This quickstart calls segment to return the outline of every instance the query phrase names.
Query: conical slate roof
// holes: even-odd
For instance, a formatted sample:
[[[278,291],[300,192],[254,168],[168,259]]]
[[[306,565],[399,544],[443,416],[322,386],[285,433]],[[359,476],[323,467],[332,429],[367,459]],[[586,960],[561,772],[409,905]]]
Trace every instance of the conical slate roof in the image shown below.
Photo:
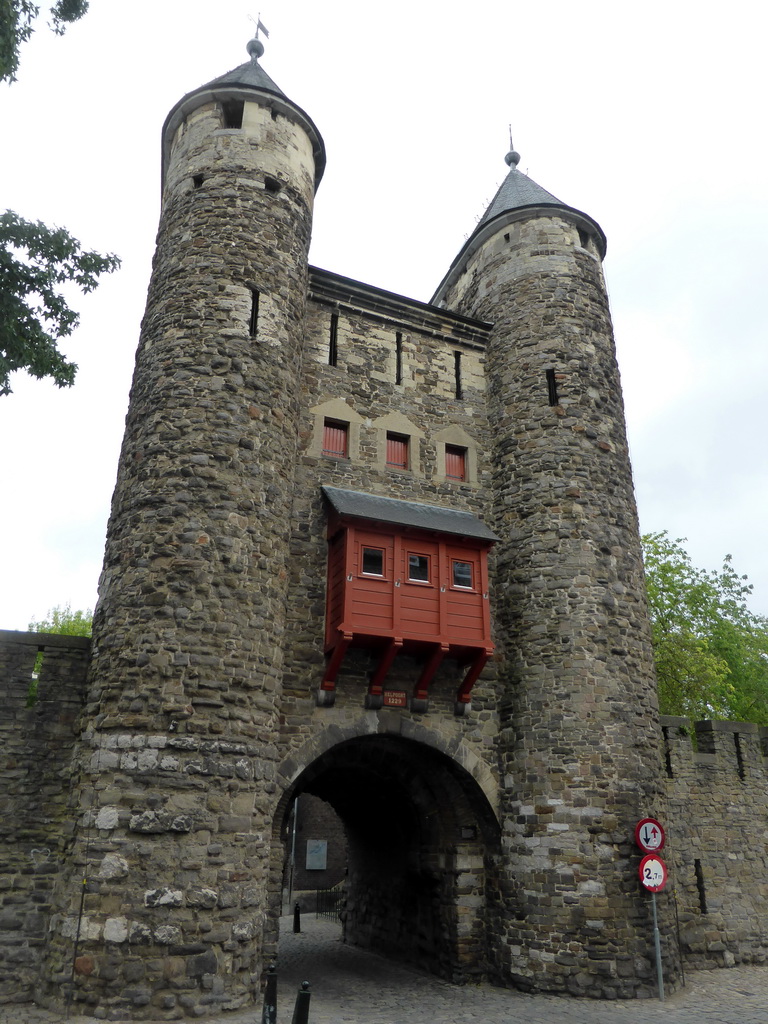
[[[210,89],[225,85],[253,88],[273,93],[286,99],[285,95],[258,63],[258,57],[262,55],[263,49],[260,43],[258,48],[252,45],[258,41],[252,40],[249,46],[250,60],[225,74],[211,81],[201,88]]]
[[[511,169],[479,223],[478,228],[502,213],[530,206],[555,206],[567,208],[566,205],[523,173],[518,170],[519,154],[513,150],[507,156],[506,160]]]
[[[488,238],[501,228],[503,224],[529,216],[536,216],[537,212],[548,208],[562,210],[572,219],[581,224],[594,236],[601,258],[605,256],[606,244],[605,234],[595,220],[588,215],[564,203],[517,169],[520,155],[512,149],[505,158],[510,169],[492,201],[452,264],[430,301],[436,305],[441,305],[449,287],[468,257]]]
[[[181,122],[194,108],[211,99],[235,98],[248,99],[250,94],[256,92],[274,97],[270,104],[302,125],[311,141],[315,159],[315,181],[318,185],[325,167],[325,150],[323,140],[309,115],[283,92],[257,62],[265,49],[259,39],[251,39],[247,46],[250,60],[187,94],[170,111],[163,129],[163,180],[173,134]]]

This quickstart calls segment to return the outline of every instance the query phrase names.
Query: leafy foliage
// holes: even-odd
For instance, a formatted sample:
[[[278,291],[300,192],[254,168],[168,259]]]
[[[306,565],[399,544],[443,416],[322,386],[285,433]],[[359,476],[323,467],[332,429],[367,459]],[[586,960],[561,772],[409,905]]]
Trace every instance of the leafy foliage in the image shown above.
[[[102,256],[95,252],[83,250],[79,242],[63,229],[24,220],[11,211],[6,211],[0,218],[0,396],[10,393],[10,372],[24,368],[37,379],[50,376],[59,387],[72,385],[77,365],[66,360],[57,347],[57,339],[70,335],[79,322],[79,315],[70,308],[59,290],[60,285],[73,281],[84,293],[94,290],[99,274],[116,270],[120,262],[115,255]]]
[[[62,635],[90,637],[92,633],[92,625],[93,613],[91,609],[73,611],[69,603],[63,606],[56,606],[48,611],[47,618],[29,623],[28,629],[33,632],[49,633]],[[27,695],[27,707],[34,707],[38,701],[38,683],[46,652],[39,650],[35,662],[31,680]]]
[[[730,556],[726,556],[720,571],[696,569],[682,545],[683,539],[672,540],[663,532],[643,536],[645,568],[661,709],[663,713],[702,718],[719,718],[768,724],[768,619],[751,613],[746,602],[753,587],[733,569]]]
[[[56,606],[48,611],[47,617],[39,621],[29,622],[29,631],[75,636],[91,637],[93,613],[91,609],[73,611],[69,603],[63,606]]]
[[[0,80],[14,81],[18,70],[20,45],[30,38],[34,30],[34,22],[40,12],[40,6],[27,0],[0,0]],[[51,9],[51,20],[50,27],[58,34],[63,34],[67,25],[80,19],[88,10],[88,0],[58,0]]]

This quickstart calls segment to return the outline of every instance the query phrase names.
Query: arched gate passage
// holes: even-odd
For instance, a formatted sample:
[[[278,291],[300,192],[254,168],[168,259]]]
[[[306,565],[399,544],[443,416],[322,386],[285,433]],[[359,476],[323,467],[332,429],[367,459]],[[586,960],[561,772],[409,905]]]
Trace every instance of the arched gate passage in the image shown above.
[[[499,827],[488,799],[474,778],[451,757],[421,743],[391,735],[369,735],[343,741],[325,751],[303,770],[283,799],[275,824],[285,838],[291,800],[305,792],[329,802],[344,823],[348,844],[347,941],[403,960],[458,983],[489,972],[491,959],[486,938],[498,894]]]

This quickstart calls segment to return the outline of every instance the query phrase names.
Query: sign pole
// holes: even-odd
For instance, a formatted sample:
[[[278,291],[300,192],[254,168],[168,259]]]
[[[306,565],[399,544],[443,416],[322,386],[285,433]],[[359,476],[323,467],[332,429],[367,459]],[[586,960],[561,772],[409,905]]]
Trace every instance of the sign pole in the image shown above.
[[[665,1001],[663,976],[660,937],[657,914],[656,895],[655,890],[651,894],[653,917],[653,924],[658,990],[660,1001]]]

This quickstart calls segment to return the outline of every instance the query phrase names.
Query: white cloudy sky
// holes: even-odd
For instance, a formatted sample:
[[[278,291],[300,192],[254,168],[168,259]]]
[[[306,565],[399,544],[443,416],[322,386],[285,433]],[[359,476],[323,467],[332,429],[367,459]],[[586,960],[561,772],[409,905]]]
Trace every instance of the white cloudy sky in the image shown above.
[[[524,170],[542,186],[599,221],[609,237],[606,271],[617,333],[642,529],[686,537],[695,563],[714,569],[727,551],[755,585],[752,608],[768,615],[768,547],[764,540],[768,488],[765,419],[768,348],[766,336],[766,87],[763,14],[754,0],[733,0],[726,10],[686,0],[648,0],[642,5],[609,0],[540,0],[535,5],[485,0],[394,0],[377,5],[351,0],[262,0],[261,17],[271,32],[262,64],[281,88],[313,117],[325,139],[329,164],[318,194],[311,259],[316,265],[426,301],[504,176],[509,122]],[[81,366],[75,387],[64,391],[16,374],[12,396],[0,399],[0,628],[22,628],[56,604],[93,605],[159,210],[159,137],[165,114],[181,95],[247,60],[245,49],[258,9],[241,0],[91,0],[91,12],[60,39],[41,27],[24,51],[18,83],[0,87],[3,150],[0,162],[0,207],[67,228],[89,247],[120,254],[124,266],[88,297],[73,296],[83,320],[65,350]]]

